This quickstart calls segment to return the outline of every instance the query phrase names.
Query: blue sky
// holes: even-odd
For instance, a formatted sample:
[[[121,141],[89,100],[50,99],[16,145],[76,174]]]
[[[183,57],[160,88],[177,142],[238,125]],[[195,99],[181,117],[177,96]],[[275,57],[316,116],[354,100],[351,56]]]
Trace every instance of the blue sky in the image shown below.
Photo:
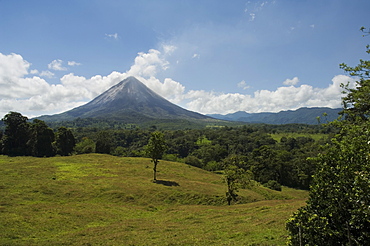
[[[369,16],[370,0],[304,0],[300,1],[284,0],[249,1],[193,0],[139,0],[135,1],[101,0],[54,1],[38,0],[22,0],[12,1],[0,0],[0,116],[10,111],[17,111],[30,117],[38,115],[62,112],[85,103],[128,76],[133,75],[159,94],[182,107],[202,113],[229,113],[242,110],[249,112],[270,112],[316,106],[340,107],[340,83],[354,82],[338,68],[342,62],[355,66],[360,59],[368,59],[365,49],[370,37],[362,37],[360,26],[370,26]]]

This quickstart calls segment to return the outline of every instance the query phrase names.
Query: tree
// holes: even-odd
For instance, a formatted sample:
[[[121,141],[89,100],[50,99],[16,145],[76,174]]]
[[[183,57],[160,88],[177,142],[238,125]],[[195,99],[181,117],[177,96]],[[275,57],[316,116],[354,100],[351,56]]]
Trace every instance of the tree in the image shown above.
[[[111,150],[113,146],[113,138],[111,133],[107,131],[100,131],[97,136],[96,147],[95,152],[98,153],[106,154],[110,154]]]
[[[71,154],[76,144],[76,140],[71,130],[65,127],[59,127],[56,133],[56,141],[57,153],[61,155],[62,156],[67,156]]]
[[[363,120],[367,120],[370,115],[370,61],[360,59],[360,63],[354,67],[349,66],[344,63],[340,64],[340,67],[345,71],[349,73],[349,75],[358,78],[355,88],[351,88],[350,83],[341,86],[345,89],[344,93],[347,95],[343,99],[343,103],[344,109],[342,113],[347,116],[347,121]],[[366,52],[370,55],[370,46],[368,45],[365,47],[367,48]],[[368,34],[369,34],[363,26],[360,30]]]
[[[166,149],[166,146],[163,133],[159,132],[160,131],[156,131],[152,133],[148,143],[145,147],[145,151],[147,155],[151,158],[151,163],[152,161],[154,165],[153,168],[153,181],[156,182],[156,178],[157,166],[159,162],[159,159],[161,159]]]
[[[224,178],[227,185],[226,198],[228,205],[231,205],[232,200],[233,201],[237,201],[237,193],[239,189],[240,188],[244,185],[246,185],[251,180],[251,176],[252,176],[251,172],[247,172],[243,169],[238,167],[238,165],[242,165],[239,163],[244,161],[238,156],[234,155],[230,157],[228,157],[225,161],[225,163]]]
[[[287,223],[287,228],[290,234],[289,245],[368,245],[370,241],[370,136],[369,128],[370,124],[369,118],[370,108],[370,61],[360,60],[360,64],[355,67],[350,67],[345,64],[339,66],[357,78],[357,85],[354,89],[344,85],[346,95],[342,98],[344,109],[345,120],[333,123],[340,129],[340,133],[332,140],[332,144],[327,146],[325,152],[314,159],[317,165],[317,170],[311,188],[307,205],[299,209]],[[370,53],[369,46],[367,46],[367,53]]]
[[[2,120],[6,126],[4,134],[3,147],[3,152],[8,155],[13,156],[20,156],[29,154],[28,153],[27,143],[29,139],[30,125],[29,127],[28,118],[17,112],[11,112],[6,114]]]
[[[93,140],[86,137],[84,137],[80,142],[76,144],[75,148],[74,148],[77,154],[81,154],[94,153],[95,151],[95,144]]]
[[[370,158],[370,146],[369,142],[370,136],[368,129],[369,123],[365,129],[364,125],[358,126],[349,126],[345,128],[345,135],[333,140],[332,144],[325,154],[320,154],[315,160],[318,166],[310,192],[310,195],[306,206],[298,210],[291,219],[287,222],[287,228],[290,232],[290,245],[367,245],[370,241]]]
[[[31,149],[31,153],[33,156],[40,157],[50,157],[55,155],[55,147],[54,149],[53,143],[55,139],[55,135],[52,129],[48,127],[44,121],[37,119],[36,118],[31,126],[31,130],[30,139],[28,143]]]

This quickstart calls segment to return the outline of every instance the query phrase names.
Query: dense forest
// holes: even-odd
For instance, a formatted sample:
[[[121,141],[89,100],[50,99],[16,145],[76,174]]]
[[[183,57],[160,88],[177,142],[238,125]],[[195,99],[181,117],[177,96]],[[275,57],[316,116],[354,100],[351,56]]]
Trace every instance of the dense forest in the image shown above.
[[[170,130],[159,130],[164,135],[166,150],[162,158],[166,160],[181,162],[210,171],[223,171],[226,167],[226,161],[231,157],[237,157],[238,161],[236,165],[240,168],[253,173],[253,179],[272,189],[281,190],[281,185],[308,190],[315,168],[308,158],[317,156],[320,151],[320,147],[326,143],[335,129],[320,125],[302,125],[298,124],[282,125],[274,125],[254,124],[235,127],[230,126],[196,129]],[[134,126],[129,129],[113,129],[105,127],[67,127],[62,126],[52,129],[43,121],[36,119],[31,122],[24,116],[16,112],[10,112],[2,120],[6,126],[1,134],[1,153],[12,156],[23,155],[28,155],[40,157],[49,157],[57,155],[65,155],[91,153],[102,153],[128,157],[147,157],[144,148],[148,143],[151,133],[158,130],[154,125],[147,128],[139,128]],[[285,135],[289,133],[297,133],[296,137]],[[321,136],[314,139],[312,135]],[[273,138],[274,135],[283,137]]]

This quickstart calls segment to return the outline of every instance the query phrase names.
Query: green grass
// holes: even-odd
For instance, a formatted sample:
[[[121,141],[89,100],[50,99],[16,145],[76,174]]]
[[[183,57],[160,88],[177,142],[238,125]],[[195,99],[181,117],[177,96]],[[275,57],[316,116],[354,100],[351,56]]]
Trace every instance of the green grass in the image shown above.
[[[294,211],[305,203],[307,192],[284,187],[281,193],[257,186],[249,190],[240,190],[240,203],[228,207],[224,197],[225,185],[222,181],[222,176],[180,163],[161,161],[158,166],[158,183],[152,183],[152,166],[148,158],[120,158],[107,155],[90,154],[67,157],[40,158],[26,157],[12,157],[0,156],[0,245],[284,245],[286,236],[285,221]]]

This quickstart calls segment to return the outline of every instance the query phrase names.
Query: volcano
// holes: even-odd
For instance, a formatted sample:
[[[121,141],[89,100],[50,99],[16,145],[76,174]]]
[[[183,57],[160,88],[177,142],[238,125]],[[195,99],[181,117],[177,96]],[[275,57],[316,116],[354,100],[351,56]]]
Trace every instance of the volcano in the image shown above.
[[[137,79],[134,77],[129,77],[115,85],[88,103],[60,114],[39,117],[39,119],[47,121],[67,121],[79,118],[95,118],[115,120],[134,121],[161,119],[180,119],[191,120],[212,119],[212,118],[180,107],[170,102],[153,91]]]

